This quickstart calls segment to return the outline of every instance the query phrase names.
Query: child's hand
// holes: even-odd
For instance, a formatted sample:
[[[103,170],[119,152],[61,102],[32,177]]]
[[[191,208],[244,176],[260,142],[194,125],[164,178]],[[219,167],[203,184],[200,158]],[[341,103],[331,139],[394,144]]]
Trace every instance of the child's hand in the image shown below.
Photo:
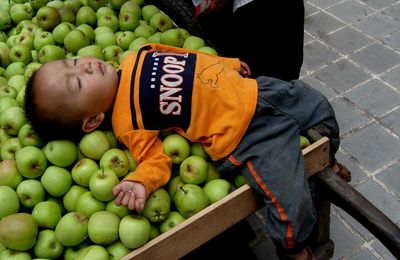
[[[251,74],[250,68],[249,68],[248,64],[244,63],[246,62],[240,61],[241,66],[240,69],[239,73],[244,77],[249,77]]]
[[[116,197],[115,202],[116,205],[122,205],[127,207],[131,210],[135,210],[140,213],[144,208],[147,196],[146,195],[146,190],[143,184],[138,182],[130,181],[123,181],[114,187],[112,191]]]

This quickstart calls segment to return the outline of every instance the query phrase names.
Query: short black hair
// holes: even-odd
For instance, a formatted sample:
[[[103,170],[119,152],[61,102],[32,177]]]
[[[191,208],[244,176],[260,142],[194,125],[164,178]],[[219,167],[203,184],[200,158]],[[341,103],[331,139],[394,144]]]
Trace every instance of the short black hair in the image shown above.
[[[67,111],[57,111],[60,113],[47,113],[47,111],[41,111],[37,105],[40,100],[34,86],[39,83],[34,81],[40,69],[37,69],[28,80],[25,92],[25,97],[24,108],[27,119],[41,139],[45,142],[60,139],[69,139],[75,141],[79,141],[83,137],[84,133],[82,130],[82,120],[78,118],[69,117],[68,120],[64,120],[69,116],[66,115]]]

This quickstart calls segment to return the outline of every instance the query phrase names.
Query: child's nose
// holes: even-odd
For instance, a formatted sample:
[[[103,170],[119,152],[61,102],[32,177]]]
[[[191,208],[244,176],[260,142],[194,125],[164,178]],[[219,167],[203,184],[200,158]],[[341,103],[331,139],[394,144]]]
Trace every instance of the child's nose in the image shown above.
[[[91,62],[89,62],[82,64],[80,67],[81,71],[85,73],[91,74],[93,73],[92,64]]]

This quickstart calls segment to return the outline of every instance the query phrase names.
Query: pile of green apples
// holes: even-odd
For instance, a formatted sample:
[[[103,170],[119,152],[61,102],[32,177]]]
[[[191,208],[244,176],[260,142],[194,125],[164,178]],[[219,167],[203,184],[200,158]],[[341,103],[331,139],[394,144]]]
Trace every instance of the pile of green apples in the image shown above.
[[[167,184],[149,195],[144,210],[139,214],[123,206],[116,206],[112,189],[127,175],[135,171],[136,163],[127,149],[118,142],[111,130],[97,130],[84,136],[78,143],[68,140],[55,140],[44,144],[26,119],[23,107],[25,90],[29,77],[44,63],[58,59],[91,56],[104,60],[117,68],[124,57],[147,43],[159,43],[217,54],[215,50],[205,45],[203,39],[190,34],[183,28],[176,28],[171,19],[154,5],[147,5],[141,0],[29,0],[0,0],[0,260],[49,259],[119,259],[150,240],[167,231],[231,192],[233,188],[243,185],[245,181],[240,174],[231,175],[230,179],[222,178],[201,145],[197,143],[192,143],[176,133],[164,133],[159,137],[163,140],[164,152],[171,157],[173,163],[171,179]]]

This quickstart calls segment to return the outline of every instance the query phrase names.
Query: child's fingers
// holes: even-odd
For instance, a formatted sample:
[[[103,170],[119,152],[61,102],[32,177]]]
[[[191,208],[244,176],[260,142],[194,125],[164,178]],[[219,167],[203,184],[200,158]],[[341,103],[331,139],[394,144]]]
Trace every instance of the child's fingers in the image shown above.
[[[127,205],[130,210],[134,210],[136,209],[135,206],[136,194],[133,192],[131,192],[129,197],[129,201],[128,205]]]
[[[118,206],[120,206],[123,198],[124,197],[124,193],[123,192],[119,192],[117,196],[116,195],[115,204]]]
[[[113,195],[116,196],[120,194],[122,190],[122,186],[123,185],[119,184],[115,186],[112,190]]]
[[[124,195],[122,199],[121,204],[125,206],[128,206],[130,198],[131,192],[132,191],[126,191],[128,192],[124,193]]]

